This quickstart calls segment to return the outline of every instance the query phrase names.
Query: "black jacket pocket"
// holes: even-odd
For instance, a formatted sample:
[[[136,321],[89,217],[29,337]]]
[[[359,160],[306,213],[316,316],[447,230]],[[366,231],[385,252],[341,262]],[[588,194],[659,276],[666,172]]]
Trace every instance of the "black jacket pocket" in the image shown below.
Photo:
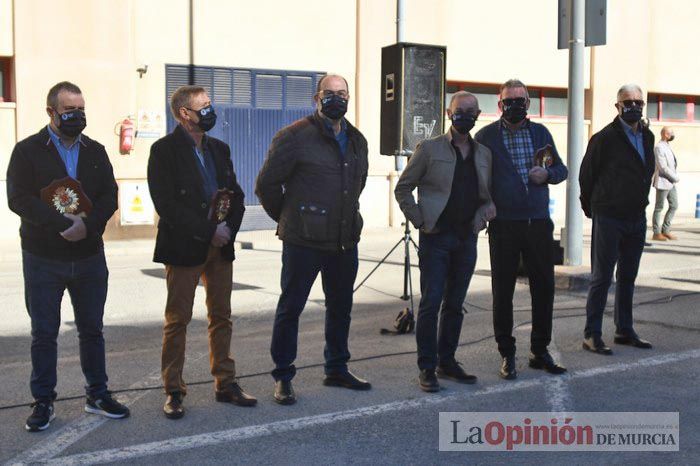
[[[328,241],[329,231],[329,213],[326,207],[315,204],[303,204],[299,206],[299,212],[301,223],[301,234],[304,239],[314,241]]]

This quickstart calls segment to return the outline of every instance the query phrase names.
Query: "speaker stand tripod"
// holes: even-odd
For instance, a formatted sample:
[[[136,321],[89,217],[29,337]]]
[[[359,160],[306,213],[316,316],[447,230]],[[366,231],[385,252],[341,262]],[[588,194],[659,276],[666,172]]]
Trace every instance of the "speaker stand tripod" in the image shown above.
[[[404,245],[404,265],[403,288],[403,295],[399,298],[405,301],[410,300],[410,310],[413,315],[414,313],[413,290],[412,285],[410,247],[412,244],[418,253],[419,247],[411,236],[410,222],[405,217],[404,226],[404,232],[403,236],[375,266],[354,289],[353,292],[356,292],[374,273],[381,265],[385,263],[389,256],[402,244]]]

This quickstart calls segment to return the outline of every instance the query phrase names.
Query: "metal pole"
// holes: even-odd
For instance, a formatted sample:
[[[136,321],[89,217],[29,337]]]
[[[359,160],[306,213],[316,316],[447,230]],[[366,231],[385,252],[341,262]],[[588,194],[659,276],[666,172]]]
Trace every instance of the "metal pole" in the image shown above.
[[[405,0],[397,0],[396,23],[396,42],[404,42],[405,38]],[[395,167],[396,171],[401,172],[405,168],[406,162],[406,156],[395,156]]]
[[[580,165],[583,157],[584,103],[584,68],[585,0],[571,0],[570,19],[568,99],[567,156],[567,162],[569,173],[567,184],[565,241],[564,252],[564,265],[582,265],[582,239],[583,231],[582,224],[583,220],[579,202],[580,191],[578,182]]]

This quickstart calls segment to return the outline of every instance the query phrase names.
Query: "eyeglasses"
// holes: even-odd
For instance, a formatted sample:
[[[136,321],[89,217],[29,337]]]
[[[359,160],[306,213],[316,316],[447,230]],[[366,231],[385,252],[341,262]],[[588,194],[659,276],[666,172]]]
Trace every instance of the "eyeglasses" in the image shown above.
[[[623,104],[624,107],[632,107],[633,105],[639,107],[644,107],[646,103],[642,100],[631,99],[627,99],[620,102],[619,103]]]
[[[516,98],[506,98],[501,100],[501,101],[504,106],[521,105],[525,105],[527,100],[527,99],[523,97],[520,97]]]
[[[336,95],[344,99],[346,99],[350,96],[348,92],[344,90],[336,91],[336,92],[329,90],[324,90],[319,92],[320,96],[323,98],[328,98],[334,96],[332,95]]]

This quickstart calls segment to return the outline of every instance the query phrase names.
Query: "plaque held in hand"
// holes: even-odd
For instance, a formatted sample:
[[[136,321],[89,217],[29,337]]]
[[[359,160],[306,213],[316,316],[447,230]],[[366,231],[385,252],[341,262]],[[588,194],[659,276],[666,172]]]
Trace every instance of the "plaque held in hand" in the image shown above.
[[[86,217],[92,210],[93,204],[83,190],[80,182],[70,176],[54,181],[40,191],[40,197],[43,202],[54,208],[61,214],[71,214]]]
[[[211,221],[217,224],[223,222],[228,217],[231,212],[236,194],[232,191],[227,189],[219,189],[214,195],[210,205],[209,218]]]
[[[552,145],[548,144],[547,145],[537,150],[535,154],[534,161],[534,166],[538,166],[543,168],[547,168],[551,166],[554,160],[554,156],[553,149]]]

